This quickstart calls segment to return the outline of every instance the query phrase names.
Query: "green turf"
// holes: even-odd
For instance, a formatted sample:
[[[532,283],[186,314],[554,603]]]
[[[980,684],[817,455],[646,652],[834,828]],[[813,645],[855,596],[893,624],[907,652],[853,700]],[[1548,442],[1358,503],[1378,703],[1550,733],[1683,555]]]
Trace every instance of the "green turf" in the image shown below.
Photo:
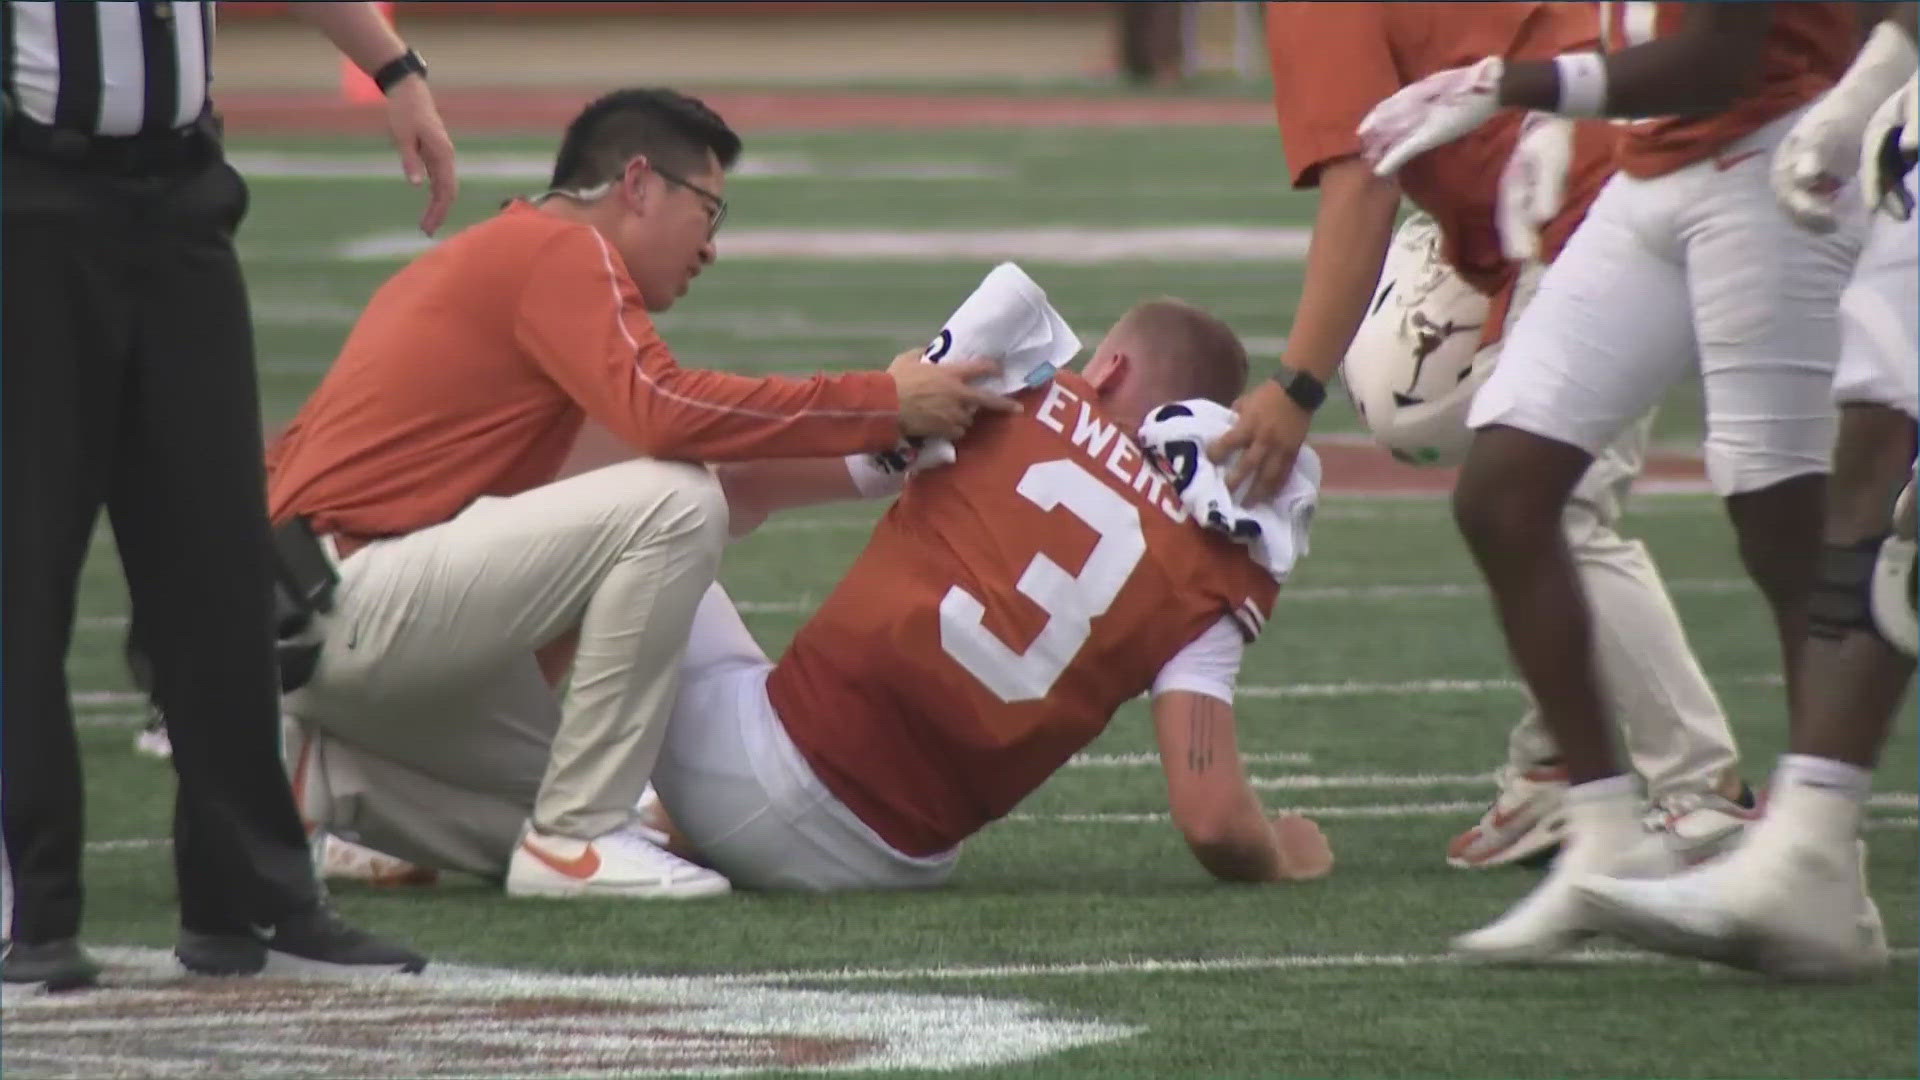
[[[1527,871],[1459,874],[1439,857],[1472,812],[1328,819],[1340,866],[1328,881],[1291,889],[1211,885],[1168,825],[1008,820],[970,844],[952,888],[931,896],[747,897],[680,905],[511,902],[476,881],[405,894],[339,889],[347,912],[450,959],[552,970],[682,972],[1076,963],[1146,959],[1423,956],[1498,912],[1534,880]],[[1912,1076],[1916,1054],[1914,964],[1904,958],[1885,980],[1848,989],[1785,989],[1689,965],[1644,962],[1513,973],[1424,966],[881,980],[862,985],[1029,998],[1065,1014],[1140,1025],[1141,1035],[1012,1069],[1016,1076]],[[1306,224],[1312,202],[1285,190],[1275,138],[1263,129],[756,136],[752,151],[805,156],[828,170],[907,161],[976,165],[1005,171],[987,180],[740,179],[729,228],[987,228]],[[1481,595],[1313,599],[1316,588],[1471,583],[1474,576],[1440,502],[1331,498],[1317,527],[1313,552],[1244,668],[1248,686],[1506,678],[1502,648]],[[662,325],[685,362],[766,371],[876,364],[925,337],[989,265],[727,261],[723,259]],[[419,211],[416,196],[395,182],[258,180],[243,243],[259,317],[265,416],[284,421],[319,377],[360,302],[397,263],[345,264],[327,256],[337,242],[406,230]],[[1248,752],[1311,754],[1311,765],[1258,765],[1254,774],[1453,774],[1490,769],[1523,702],[1511,689],[1243,698],[1242,745]],[[1763,681],[1778,665],[1764,605],[1744,587],[1723,515],[1703,496],[1642,497],[1628,521],[1661,560],[1700,657],[1744,743],[1750,777],[1761,777],[1782,745],[1781,691]],[[1091,334],[1141,293],[1178,293],[1220,310],[1247,336],[1280,337],[1299,284],[1299,266],[1153,262],[1089,266],[1025,262],[1077,328]],[[739,601],[788,602],[823,596],[859,546],[871,508],[802,512],[808,527],[762,532],[729,552],[723,578]],[[110,703],[84,713],[92,840],[164,836],[171,784],[166,768],[132,754],[130,706]],[[87,935],[101,944],[169,942],[172,887],[164,849],[91,853]],[[76,690],[126,690],[112,617],[125,611],[117,568],[104,541],[88,567],[72,670]],[[1029,815],[1163,811],[1156,769],[1069,768],[1020,808]],[[1896,948],[1916,945],[1916,852],[1909,808],[1877,809],[1870,870]],[[1435,785],[1266,792],[1267,803],[1355,808],[1484,799],[1485,785]],[[1879,790],[1912,793],[1917,762],[1912,726],[1903,726],[1887,756]],[[1093,749],[1108,754],[1152,749],[1144,710],[1126,709]],[[472,223],[525,182],[468,180],[455,224]],[[1697,393],[1681,386],[1659,423],[1662,440],[1697,440]],[[747,620],[771,652],[786,642],[803,616],[753,613]],[[546,153],[542,144],[470,140],[467,151]],[[252,142],[236,149],[302,151],[350,144]],[[1352,429],[1343,405],[1328,412],[1326,427]]]

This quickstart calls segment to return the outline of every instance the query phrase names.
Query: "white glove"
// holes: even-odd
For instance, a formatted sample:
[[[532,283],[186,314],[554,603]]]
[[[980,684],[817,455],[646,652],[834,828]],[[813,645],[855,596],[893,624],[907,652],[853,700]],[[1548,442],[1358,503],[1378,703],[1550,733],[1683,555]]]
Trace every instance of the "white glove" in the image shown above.
[[[1512,260],[1535,260],[1541,257],[1541,228],[1559,213],[1564,203],[1573,153],[1574,121],[1551,114],[1530,111],[1523,122],[1514,151],[1502,171],[1497,199],[1496,222],[1504,255]]]
[[[1920,149],[1920,92],[1913,77],[1901,87],[1887,98],[1872,114],[1862,134],[1859,164],[1859,178],[1862,194],[1870,213],[1883,210],[1896,220],[1905,222],[1914,207],[1904,182]]]
[[[1863,146],[1863,133],[1874,111],[1916,68],[1916,50],[1904,31],[1884,21],[1878,25],[1843,78],[1801,115],[1772,155],[1770,179],[1774,191],[1784,209],[1799,225],[1819,233],[1830,233],[1839,226],[1834,207],[1847,181],[1859,171]]]
[[[1377,104],[1362,121],[1357,130],[1364,158],[1373,163],[1376,176],[1389,177],[1414,156],[1455,140],[1481,126],[1500,108],[1496,94],[1505,68],[1502,58],[1492,55],[1469,67],[1443,70],[1407,86]]]

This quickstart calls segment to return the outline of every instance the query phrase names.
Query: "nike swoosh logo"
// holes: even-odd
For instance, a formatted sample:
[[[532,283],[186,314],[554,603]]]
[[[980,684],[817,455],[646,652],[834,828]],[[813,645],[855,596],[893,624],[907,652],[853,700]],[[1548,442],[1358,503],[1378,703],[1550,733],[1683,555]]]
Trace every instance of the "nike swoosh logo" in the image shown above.
[[[1745,161],[1759,156],[1766,152],[1762,149],[1755,149],[1750,151],[1714,158],[1714,164],[1717,171],[1726,171]]]
[[[523,849],[554,871],[577,880],[584,880],[593,876],[600,867],[601,861],[596,849],[590,843],[581,854],[573,858],[565,858],[544,850],[528,840],[522,842]]]
[[[1493,813],[1491,823],[1495,829],[1502,830],[1519,818],[1532,806],[1535,800],[1530,798],[1503,814],[1496,806]]]

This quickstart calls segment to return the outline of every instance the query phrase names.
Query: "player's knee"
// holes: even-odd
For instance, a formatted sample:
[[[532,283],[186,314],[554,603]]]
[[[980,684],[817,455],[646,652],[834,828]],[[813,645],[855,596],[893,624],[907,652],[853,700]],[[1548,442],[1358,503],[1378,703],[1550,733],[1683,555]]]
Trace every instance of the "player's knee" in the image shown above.
[[[1914,652],[1917,627],[1914,612],[1914,544],[1909,540],[1885,534],[1845,544],[1829,544],[1822,547],[1808,604],[1808,635],[1817,640],[1838,641],[1856,634],[1869,634],[1910,655]]]
[[[1522,462],[1501,446],[1500,428],[1481,432],[1455,486],[1452,499],[1452,514],[1462,536],[1477,553],[1488,553],[1545,539],[1561,528],[1566,491],[1556,493],[1530,479]]]

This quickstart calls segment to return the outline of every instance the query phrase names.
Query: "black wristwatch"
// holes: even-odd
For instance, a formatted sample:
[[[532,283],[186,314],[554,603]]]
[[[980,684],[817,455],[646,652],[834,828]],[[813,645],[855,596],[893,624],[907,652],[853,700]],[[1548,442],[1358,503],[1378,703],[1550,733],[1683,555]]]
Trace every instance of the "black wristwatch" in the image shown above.
[[[383,66],[371,76],[375,84],[384,95],[390,93],[393,87],[410,75],[418,75],[424,79],[427,75],[427,67],[417,52],[410,48],[402,55]]]
[[[1326,385],[1316,377],[1307,372],[1281,365],[1272,377],[1273,381],[1281,387],[1288,397],[1305,411],[1311,413],[1321,406],[1326,397]]]

